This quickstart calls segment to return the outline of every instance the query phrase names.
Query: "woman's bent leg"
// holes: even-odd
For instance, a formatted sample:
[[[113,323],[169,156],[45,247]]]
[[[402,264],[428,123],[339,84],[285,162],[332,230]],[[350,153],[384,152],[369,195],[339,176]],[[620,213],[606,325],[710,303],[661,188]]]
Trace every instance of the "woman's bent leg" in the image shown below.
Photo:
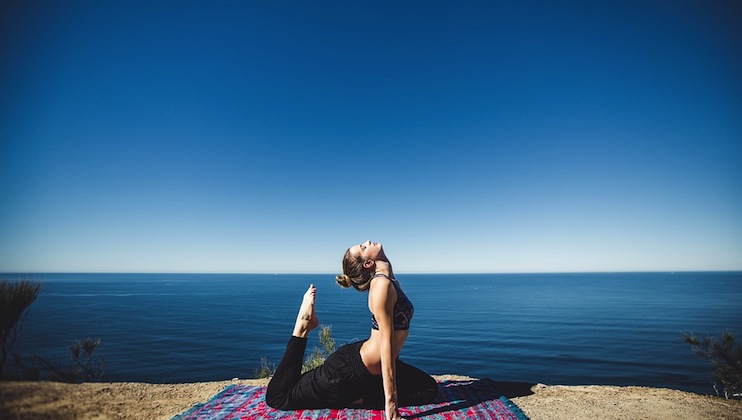
[[[438,385],[434,378],[423,371],[402,361],[397,358],[396,366],[398,401],[400,406],[418,405],[429,404],[434,401],[438,391]]]
[[[326,359],[325,363],[317,368],[303,374],[300,373],[303,355],[307,341],[297,337],[291,337],[286,352],[271,381],[266,392],[266,403],[271,407],[286,410],[313,408],[339,408],[346,407],[362,397],[364,384],[367,378],[372,376],[363,364],[360,355],[360,343],[344,345]]]
[[[286,350],[275,372],[268,385],[266,392],[266,403],[271,407],[276,408],[280,408],[284,406],[291,391],[298,383],[301,376],[301,371],[304,355],[308,339],[292,336],[287,345]]]
[[[291,394],[300,382],[303,358],[307,343],[307,334],[318,325],[318,320],[314,311],[316,288],[311,284],[304,295],[297,317],[293,333],[287,345],[286,350],[266,390],[266,402],[270,407],[281,408],[286,406]]]

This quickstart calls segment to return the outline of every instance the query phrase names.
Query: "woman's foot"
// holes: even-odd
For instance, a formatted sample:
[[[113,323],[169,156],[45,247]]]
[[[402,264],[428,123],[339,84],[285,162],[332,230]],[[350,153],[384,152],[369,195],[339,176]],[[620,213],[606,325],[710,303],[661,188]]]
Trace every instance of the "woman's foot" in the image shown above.
[[[316,292],[316,288],[312,284],[305,293],[298,313],[293,335],[300,338],[306,338],[309,332],[313,329],[317,327],[319,323],[314,310]]]

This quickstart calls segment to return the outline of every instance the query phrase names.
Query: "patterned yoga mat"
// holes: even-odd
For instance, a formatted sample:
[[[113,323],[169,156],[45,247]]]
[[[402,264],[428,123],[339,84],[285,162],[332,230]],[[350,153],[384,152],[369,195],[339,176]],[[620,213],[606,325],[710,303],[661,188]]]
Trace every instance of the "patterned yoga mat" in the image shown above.
[[[175,416],[172,420],[197,419],[378,419],[384,419],[383,410],[360,409],[356,408],[338,409],[311,409],[287,411],[276,410],[267,406],[264,398],[266,387],[260,387],[244,385],[230,385],[206,403],[196,405],[185,412]],[[436,419],[493,419],[524,420],[528,419],[519,407],[496,390],[493,381],[486,379],[470,381],[439,381],[439,393],[435,404],[401,407],[400,414],[407,418],[432,420]]]

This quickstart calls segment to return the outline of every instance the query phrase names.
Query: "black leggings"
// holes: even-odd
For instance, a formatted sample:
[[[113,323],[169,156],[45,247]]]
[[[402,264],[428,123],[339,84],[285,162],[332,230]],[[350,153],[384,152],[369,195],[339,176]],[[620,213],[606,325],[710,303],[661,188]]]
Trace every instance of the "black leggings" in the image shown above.
[[[349,407],[353,402],[363,399],[363,407],[384,408],[383,381],[381,375],[371,375],[361,360],[360,349],[363,342],[357,342],[345,345],[329,356],[324,364],[301,375],[301,369],[307,343],[306,339],[292,336],[287,345],[284,355],[267,387],[266,402],[270,407],[286,410],[312,408],[340,408]],[[396,368],[398,402],[400,406],[427,404],[433,402],[438,390],[437,382],[426,373],[397,359]]]

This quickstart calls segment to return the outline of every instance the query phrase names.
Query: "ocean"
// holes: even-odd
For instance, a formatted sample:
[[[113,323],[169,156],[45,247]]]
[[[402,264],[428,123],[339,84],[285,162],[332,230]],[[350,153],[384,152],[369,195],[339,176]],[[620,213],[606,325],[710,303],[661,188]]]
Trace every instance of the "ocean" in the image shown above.
[[[483,274],[397,274],[397,278],[416,307],[411,332],[400,358],[432,374],[455,374],[506,381],[575,385],[580,384],[636,385],[671,388],[713,394],[709,362],[696,357],[681,337],[682,333],[717,336],[724,330],[742,334],[742,272],[680,272],[676,273]],[[44,274],[30,276],[45,283],[25,322],[20,340],[23,352],[67,363],[71,343],[89,337],[102,339],[97,354],[105,360],[104,380],[167,383],[207,381],[252,377],[263,356],[277,364],[290,334],[302,296],[310,282],[318,288],[316,310],[321,324],[331,325],[334,339],[341,344],[369,337],[370,319],[365,294],[336,286],[333,275],[211,274]],[[316,333],[311,335],[308,349],[319,344]],[[11,280],[18,275],[3,275]]]

